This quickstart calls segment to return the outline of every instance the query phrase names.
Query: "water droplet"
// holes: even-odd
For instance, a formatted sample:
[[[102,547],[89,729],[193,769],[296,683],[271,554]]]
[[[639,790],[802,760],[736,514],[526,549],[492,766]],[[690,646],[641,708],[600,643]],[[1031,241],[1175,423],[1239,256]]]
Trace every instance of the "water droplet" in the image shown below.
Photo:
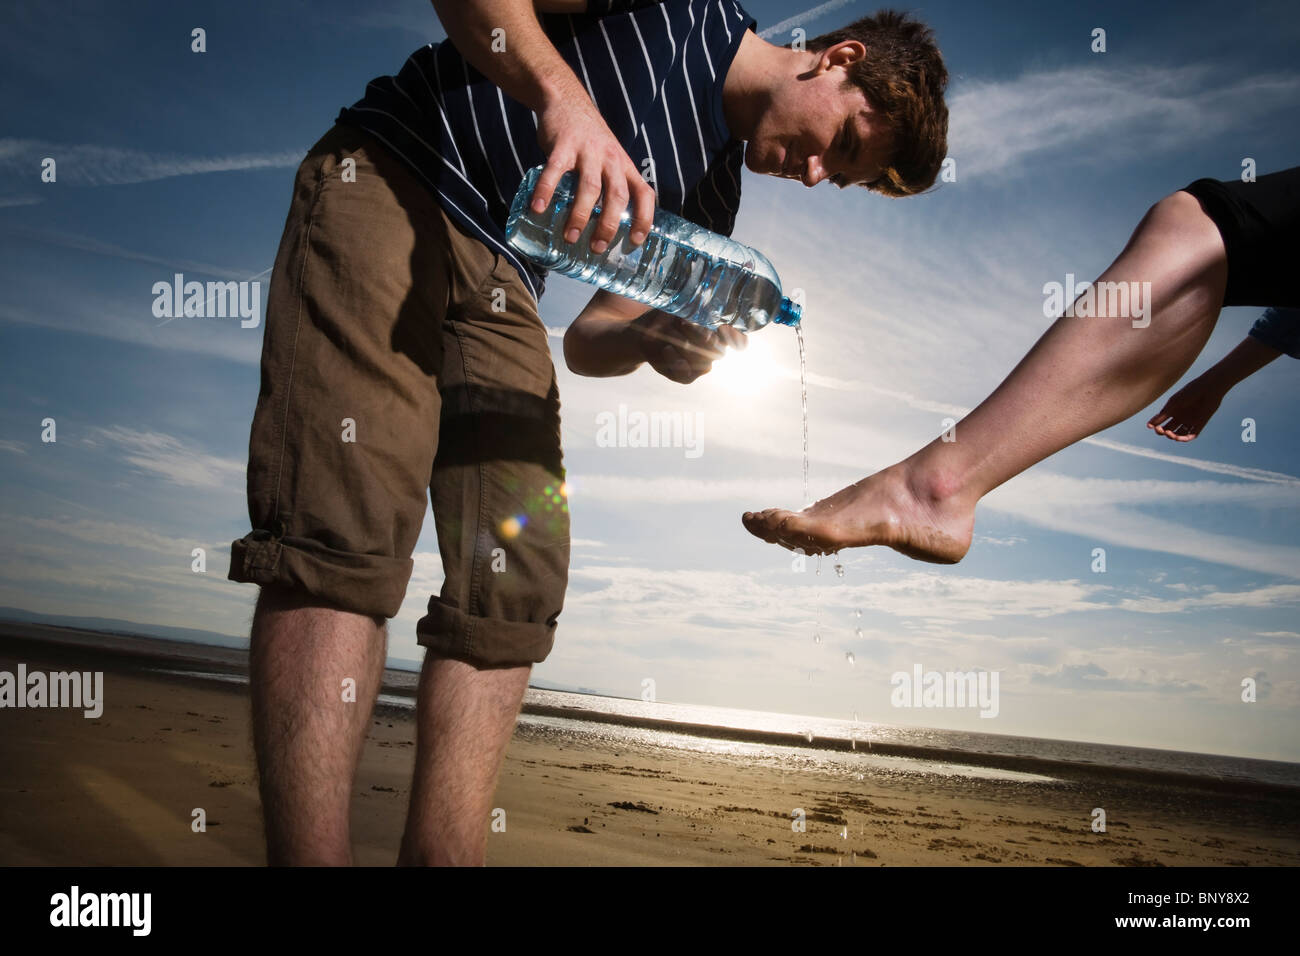
[[[858,721],[858,714],[857,712],[853,712],[853,720],[856,724]]]
[[[861,609],[855,609],[854,614],[855,618],[861,619],[862,613]]]
[[[855,635],[857,639],[861,640],[864,636],[861,628],[857,628],[855,631]]]
[[[814,738],[814,733],[809,729],[806,733],[806,738],[809,743],[813,742]]]
[[[841,838],[847,840],[847,826],[842,828],[841,834]]]
[[[813,639],[814,643],[819,645],[822,643],[822,639],[820,633],[814,632]]]
[[[835,572],[838,577],[843,578],[845,574],[845,569],[843,563],[836,563],[834,567]]]
[[[852,652],[846,652],[845,657],[847,663],[851,666],[855,665],[856,661],[855,656]]]

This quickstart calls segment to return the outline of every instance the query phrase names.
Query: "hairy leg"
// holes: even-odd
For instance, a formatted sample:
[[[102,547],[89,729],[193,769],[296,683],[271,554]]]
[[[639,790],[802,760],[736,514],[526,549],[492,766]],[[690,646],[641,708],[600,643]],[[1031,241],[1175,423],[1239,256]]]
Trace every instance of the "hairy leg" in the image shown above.
[[[1224,245],[1217,229],[1193,196],[1179,191],[1151,208],[1119,256],[1097,282],[1151,282],[1150,325],[1135,329],[1129,315],[1109,316],[1103,302],[1097,317],[1060,317],[995,391],[956,426],[956,442],[934,441],[907,459],[797,513],[778,509],[744,514],[744,525],[754,534],[770,542],[815,553],[881,543],[917,559],[946,563],[958,562],[969,548],[976,504],[984,494],[1057,451],[1133,415],[1164,393],[1190,366],[1210,336],[1221,308],[1227,273]]]
[[[386,649],[386,628],[382,619],[313,604],[309,596],[282,588],[264,587],[259,596],[251,635],[250,664],[254,740],[270,865],[349,865],[352,861],[349,821],[351,791],[368,724],[382,678]],[[344,679],[355,679],[355,702],[344,700]]]
[[[463,661],[425,656],[418,693],[417,755],[410,805],[398,865],[483,865],[486,857],[487,831],[497,780],[531,672],[531,665],[480,669]]]

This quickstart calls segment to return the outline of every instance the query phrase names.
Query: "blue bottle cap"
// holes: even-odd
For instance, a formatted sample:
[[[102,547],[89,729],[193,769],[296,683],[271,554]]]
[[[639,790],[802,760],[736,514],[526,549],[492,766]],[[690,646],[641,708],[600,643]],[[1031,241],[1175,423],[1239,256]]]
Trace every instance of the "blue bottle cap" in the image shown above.
[[[787,297],[783,297],[781,301],[776,315],[773,320],[775,323],[793,327],[800,325],[802,308]]]

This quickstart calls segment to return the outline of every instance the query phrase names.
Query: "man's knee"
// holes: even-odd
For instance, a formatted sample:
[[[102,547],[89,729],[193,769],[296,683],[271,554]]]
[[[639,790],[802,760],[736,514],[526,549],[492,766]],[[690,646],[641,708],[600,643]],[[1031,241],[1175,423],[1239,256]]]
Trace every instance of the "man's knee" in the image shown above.
[[[262,614],[303,609],[369,619],[380,626],[386,623],[386,617],[357,612],[320,597],[298,587],[282,584],[268,584],[260,586],[255,610],[255,614]]]

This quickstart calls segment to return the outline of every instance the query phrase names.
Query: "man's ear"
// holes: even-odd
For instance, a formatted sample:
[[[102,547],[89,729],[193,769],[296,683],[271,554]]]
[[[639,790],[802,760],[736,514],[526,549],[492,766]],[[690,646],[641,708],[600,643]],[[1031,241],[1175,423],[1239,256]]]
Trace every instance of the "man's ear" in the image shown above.
[[[836,67],[844,68],[864,58],[867,52],[865,46],[859,41],[850,39],[842,41],[821,51],[819,62],[814,72],[821,73]]]

